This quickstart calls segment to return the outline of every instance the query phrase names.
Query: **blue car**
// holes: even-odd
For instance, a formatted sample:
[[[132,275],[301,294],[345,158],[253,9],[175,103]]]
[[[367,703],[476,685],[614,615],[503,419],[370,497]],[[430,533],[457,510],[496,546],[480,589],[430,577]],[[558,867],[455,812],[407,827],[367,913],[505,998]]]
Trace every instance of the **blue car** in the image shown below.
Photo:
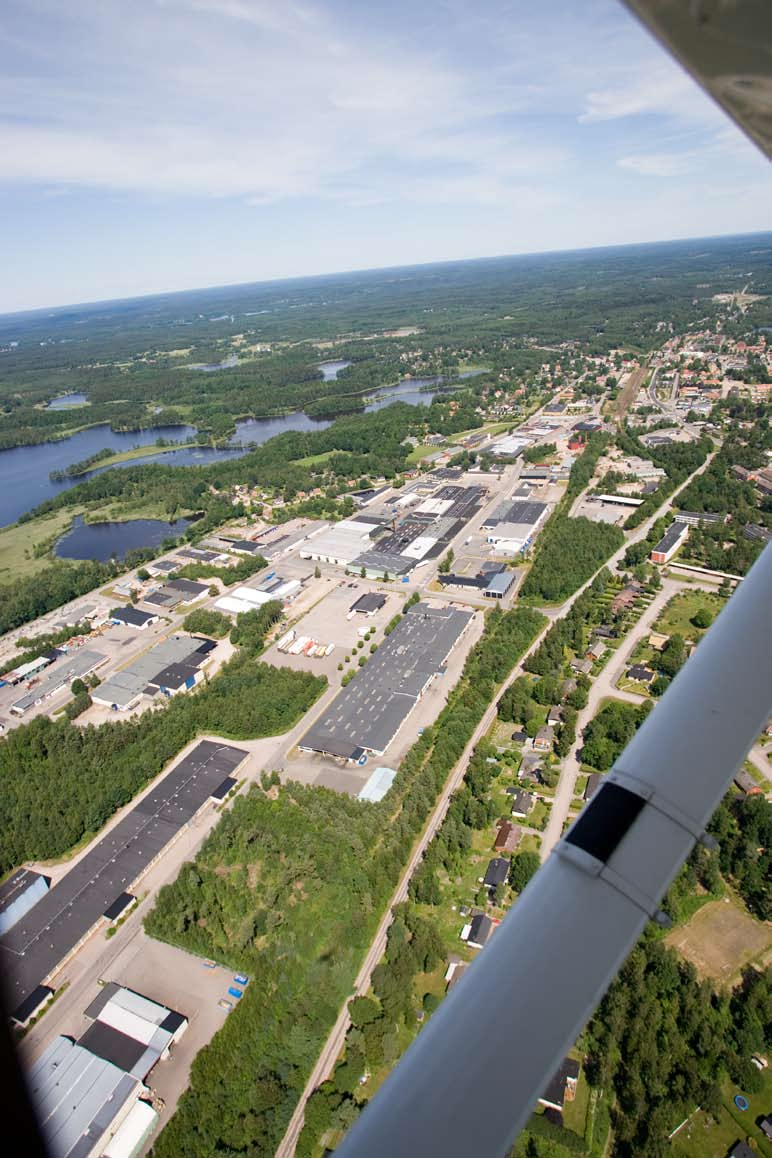
[[[249,980],[248,976],[243,974],[238,974],[234,976],[234,982],[241,986],[246,986]]]
[[[230,986],[227,991],[229,995],[239,1000],[243,995],[243,990],[235,987],[236,986]]]

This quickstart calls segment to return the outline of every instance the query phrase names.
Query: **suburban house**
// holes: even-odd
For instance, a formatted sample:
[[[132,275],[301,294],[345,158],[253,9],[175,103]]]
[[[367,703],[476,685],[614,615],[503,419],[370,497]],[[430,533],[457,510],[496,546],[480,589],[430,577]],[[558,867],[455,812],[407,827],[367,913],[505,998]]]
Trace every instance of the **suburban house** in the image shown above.
[[[728,1158],[758,1158],[757,1151],[753,1150],[743,1141],[738,1141],[733,1147],[729,1153]]]
[[[581,659],[575,658],[570,665],[571,669],[578,674],[588,675],[592,669],[592,661],[587,659]]]
[[[459,981],[469,967],[467,963],[456,957],[452,957],[449,961],[449,965],[444,978],[446,982],[446,991],[449,992]]]
[[[615,596],[610,606],[610,612],[613,617],[617,617],[625,610],[631,607],[637,596],[642,592],[642,586],[634,581],[624,587],[622,591]]]
[[[504,820],[499,823],[496,837],[494,843],[494,849],[499,852],[514,852],[516,849],[522,837],[522,831],[518,826],[509,821]]]
[[[485,875],[482,879],[484,886],[490,889],[494,889],[500,885],[506,883],[509,874],[510,862],[507,858],[495,857],[489,863]]]
[[[534,797],[529,793],[521,789],[515,789],[512,795],[512,816],[525,818],[530,812],[534,804]]]
[[[575,1097],[580,1069],[579,1062],[571,1058],[565,1058],[552,1078],[543,1094],[538,1100],[540,1104],[561,1112],[566,1101],[572,1101]]]
[[[749,773],[744,769],[740,769],[734,777],[734,784],[746,795],[757,795],[762,794],[762,790]]]
[[[483,949],[495,927],[492,919],[483,914],[479,913],[472,917],[471,922],[462,929],[461,938],[472,948]]]
[[[546,722],[548,726],[552,727],[562,722],[563,718],[563,710],[561,706],[552,706],[548,712]]]
[[[511,739],[513,743],[524,743],[528,741],[528,736],[526,732],[519,730],[512,732]]]
[[[656,674],[652,669],[640,664],[634,664],[628,669],[627,676],[628,678],[648,685],[653,682]]]
[[[589,659],[594,662],[602,658],[608,650],[606,645],[598,639],[594,639],[586,651],[585,655]]]
[[[524,754],[518,773],[518,778],[537,782],[541,782],[541,770],[543,766],[542,760],[538,754],[532,752]]]
[[[533,743],[534,751],[547,752],[551,751],[554,739],[554,731],[552,727],[548,726],[540,728],[535,737]]]
[[[669,641],[669,635],[658,632],[650,632],[648,639],[648,645],[658,651],[662,651]]]

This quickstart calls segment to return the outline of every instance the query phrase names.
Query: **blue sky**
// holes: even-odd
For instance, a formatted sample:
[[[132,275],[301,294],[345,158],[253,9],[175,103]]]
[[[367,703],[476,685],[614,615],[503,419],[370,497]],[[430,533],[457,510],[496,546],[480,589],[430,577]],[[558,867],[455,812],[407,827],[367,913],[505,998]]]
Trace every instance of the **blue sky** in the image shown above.
[[[466,0],[367,0],[4,0],[0,37],[0,228],[5,275],[0,281],[0,312],[209,285],[417,262],[747,231],[772,228],[772,171],[759,153],[614,0],[486,0],[476,5]]]

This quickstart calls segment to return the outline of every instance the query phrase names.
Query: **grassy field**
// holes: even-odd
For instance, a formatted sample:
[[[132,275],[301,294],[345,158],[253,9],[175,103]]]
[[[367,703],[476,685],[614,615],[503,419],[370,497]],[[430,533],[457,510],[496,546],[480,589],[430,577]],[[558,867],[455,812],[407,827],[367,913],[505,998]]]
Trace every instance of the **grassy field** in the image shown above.
[[[753,918],[728,897],[704,904],[686,924],[675,929],[667,936],[666,941],[669,946],[676,949],[688,960],[692,962],[701,976],[726,984],[736,979],[743,967],[752,962],[758,962],[769,956],[772,949],[772,931],[768,925]]]
[[[766,1158],[772,1158],[772,1144],[764,1136],[757,1124],[758,1119],[769,1113],[772,1106],[772,1069],[766,1069],[762,1075],[762,1088],[758,1094],[750,1094],[746,1091],[742,1091],[728,1082],[722,1087],[723,1109],[717,1122],[702,1111],[695,1112],[673,1140],[672,1149],[677,1158],[724,1158],[737,1141],[749,1139],[758,1153]],[[741,1112],[734,1104],[734,1095],[741,1093],[749,1100],[749,1109]]]
[[[298,465],[309,467],[315,466],[325,462],[333,455],[338,452],[334,450],[331,450],[314,455],[310,455],[293,461]]]
[[[75,516],[82,513],[83,509],[71,507],[22,524],[15,524],[0,530],[0,583],[30,576],[50,564],[50,556],[47,551],[35,558],[35,551],[52,546],[59,537],[66,532]]]
[[[121,452],[117,452],[108,457],[99,460],[98,465],[100,469],[139,458],[161,455],[181,449],[179,445],[159,446],[150,445],[135,447]],[[203,443],[185,444],[185,446],[192,448],[199,445],[208,445]],[[94,467],[88,467],[81,473],[86,474]]]
[[[726,604],[726,600],[716,594],[700,590],[693,590],[677,595],[668,603],[655,624],[654,630],[666,634],[679,634],[696,642],[705,634],[705,630],[694,627],[690,621],[699,609],[704,608],[717,616]]]

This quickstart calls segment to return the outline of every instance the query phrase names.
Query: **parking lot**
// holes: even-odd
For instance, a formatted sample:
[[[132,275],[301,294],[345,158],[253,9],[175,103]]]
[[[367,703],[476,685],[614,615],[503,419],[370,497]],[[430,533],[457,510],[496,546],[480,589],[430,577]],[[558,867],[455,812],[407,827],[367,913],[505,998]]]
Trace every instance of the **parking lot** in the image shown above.
[[[598,502],[589,498],[579,498],[571,512],[572,517],[584,517],[594,522],[601,522],[614,525],[622,525],[635,508],[616,504]]]
[[[315,639],[321,644],[334,644],[334,651],[326,658],[312,658],[302,655],[295,656],[280,652],[274,644],[263,656],[267,663],[326,675],[334,686],[339,685],[341,676],[336,668],[346,654],[351,655],[352,664],[356,666],[355,654],[360,630],[377,629],[373,641],[379,643],[383,640],[383,628],[403,606],[410,591],[379,591],[386,596],[385,606],[371,616],[357,613],[348,619],[351,606],[365,593],[379,590],[378,586],[365,580],[334,580],[329,578],[315,581],[313,585],[317,593],[317,601],[307,614],[296,620],[300,607],[296,601],[288,610],[288,619],[293,625],[297,636],[304,635]],[[361,652],[369,654],[369,642]],[[319,594],[326,588],[327,593],[319,600]]]

